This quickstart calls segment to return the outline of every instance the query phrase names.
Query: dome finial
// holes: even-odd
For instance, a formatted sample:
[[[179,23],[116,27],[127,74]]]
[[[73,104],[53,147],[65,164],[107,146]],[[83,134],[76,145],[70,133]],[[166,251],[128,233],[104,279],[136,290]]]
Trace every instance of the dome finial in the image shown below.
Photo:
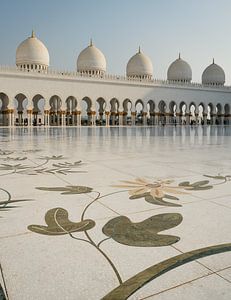
[[[90,40],[90,46],[93,46],[93,41],[91,37]]]
[[[139,53],[141,53],[141,47],[139,45],[138,52]]]
[[[213,57],[213,62],[211,63],[215,64],[215,61]]]
[[[181,59],[181,53],[179,51],[179,55],[178,59]]]
[[[33,29],[32,31],[31,38],[35,38],[35,33]]]

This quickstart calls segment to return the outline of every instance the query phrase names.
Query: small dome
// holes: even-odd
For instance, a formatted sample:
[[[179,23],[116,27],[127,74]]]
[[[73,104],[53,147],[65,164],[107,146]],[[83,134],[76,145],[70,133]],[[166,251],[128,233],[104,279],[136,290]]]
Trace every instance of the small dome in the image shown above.
[[[49,65],[49,53],[46,47],[39,39],[35,37],[34,31],[32,31],[32,35],[21,43],[18,47],[16,51],[16,65],[19,67],[29,69],[47,69]]]
[[[92,75],[101,75],[105,73],[106,71],[106,60],[104,55],[98,48],[93,45],[91,41],[89,46],[82,51],[79,55],[77,61],[77,71],[82,73],[86,73]]]
[[[190,66],[187,62],[182,59],[181,58],[179,53],[179,58],[174,61],[169,67],[167,73],[167,80],[171,81],[186,82],[191,82],[192,78],[192,71]]]
[[[129,77],[134,78],[151,79],[153,74],[153,68],[152,63],[149,57],[142,53],[139,47],[139,51],[135,55],[131,57],[127,64],[126,73],[128,78]]]
[[[204,71],[202,75],[202,84],[209,85],[224,85],[225,81],[225,73],[223,69],[218,65],[214,63],[214,59],[213,62],[213,63],[207,67]]]

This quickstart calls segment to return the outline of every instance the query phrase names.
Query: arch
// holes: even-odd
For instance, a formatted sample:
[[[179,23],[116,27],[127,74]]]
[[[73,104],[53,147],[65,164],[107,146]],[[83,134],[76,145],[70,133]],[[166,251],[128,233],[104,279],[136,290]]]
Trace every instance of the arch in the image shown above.
[[[216,115],[215,124],[217,125],[221,125],[223,124],[222,115],[223,109],[221,103],[218,103],[215,108]]]
[[[101,125],[106,125],[105,112],[106,105],[106,101],[103,97],[99,97],[96,101],[96,125],[103,126]]]
[[[27,112],[26,108],[28,104],[28,99],[26,95],[22,93],[18,93],[14,98],[14,102],[15,118],[14,122],[16,126],[21,126],[24,124],[24,120],[28,119],[27,118]]]
[[[120,104],[118,99],[116,98],[112,98],[110,101],[110,125],[114,126],[115,125],[119,125],[119,110]]]
[[[144,104],[143,100],[139,99],[135,102],[136,117],[135,122],[136,125],[142,125],[143,123],[143,116],[144,108]]]
[[[205,114],[206,110],[205,105],[203,102],[200,102],[198,106],[198,115],[197,120],[199,124],[204,125],[204,123],[207,124],[207,114]]]
[[[207,124],[215,124],[215,109],[214,104],[210,102],[207,106],[207,113],[208,111],[207,116]]]
[[[227,104],[227,102],[224,106],[224,125],[229,125],[230,123],[230,104]]]
[[[92,116],[94,112],[92,112],[92,103],[93,105],[91,98],[87,96],[86,96],[82,98],[81,105],[81,124],[86,126],[88,125],[92,125]]]
[[[77,123],[77,116],[76,111],[78,103],[76,98],[73,96],[68,96],[65,102],[66,104],[66,114],[65,119],[64,121],[66,125],[71,126],[76,125]]]
[[[33,108],[32,106],[33,114],[32,123],[34,126],[39,125],[41,125],[45,123],[44,116],[45,103],[45,99],[41,94],[37,94],[32,98],[32,102]],[[31,109],[30,106],[29,108]]]
[[[196,106],[195,102],[191,102],[189,105],[189,110],[190,118],[189,122],[190,120],[190,125],[195,125],[197,122],[196,110]]]
[[[9,125],[9,116],[8,112],[9,98],[5,93],[1,92],[0,95],[0,126],[5,126]]]
[[[166,123],[166,110],[167,106],[164,100],[160,100],[159,104],[158,105],[159,113],[158,120],[158,124],[165,125]]]
[[[180,121],[179,119],[180,124],[185,124],[183,125],[189,124],[189,115],[187,111],[187,106],[186,102],[182,101],[181,101],[179,105],[179,117]]]
[[[50,99],[49,101],[50,107],[50,115],[49,124],[52,126],[60,126],[62,124],[61,113],[61,108],[62,102],[61,98],[57,95],[53,95]]]
[[[172,124],[176,124],[177,122],[176,118],[177,116],[177,105],[175,101],[171,101],[169,104],[169,123]]]
[[[155,104],[154,100],[150,99],[149,101],[148,99],[147,106],[147,124],[150,125],[154,125],[155,123]]]
[[[130,99],[126,98],[123,102],[123,124],[126,125],[130,125],[132,124],[132,120],[130,119],[132,119],[131,115],[132,111],[132,101]]]

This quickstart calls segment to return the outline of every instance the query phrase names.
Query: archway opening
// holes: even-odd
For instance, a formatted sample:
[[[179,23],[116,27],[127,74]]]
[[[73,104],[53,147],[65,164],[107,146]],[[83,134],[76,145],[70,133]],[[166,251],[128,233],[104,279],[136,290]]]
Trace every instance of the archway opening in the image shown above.
[[[65,124],[68,126],[73,126],[77,124],[77,117],[76,113],[77,103],[77,99],[75,97],[71,96],[69,96],[66,100],[66,111]]]
[[[155,125],[155,102],[153,100],[149,100],[147,104],[147,124],[150,125]]]
[[[92,114],[95,112],[92,112],[92,101],[89,97],[85,97],[82,99],[81,106],[81,125],[86,126],[91,126],[92,124]]]
[[[51,97],[49,102],[50,106],[50,115],[49,124],[52,126],[60,126],[62,124],[61,113],[61,108],[62,102],[60,97],[56,95],[55,95]]]
[[[110,122],[109,122],[111,126],[119,125],[119,103],[118,99],[114,98],[110,100]]]
[[[101,126],[105,126],[106,124],[106,118],[105,114],[106,102],[104,98],[101,97],[96,100],[96,125]]]
[[[158,107],[159,109],[159,114],[158,123],[161,125],[165,125],[166,123],[166,108],[167,108],[166,104],[162,99],[159,103]]]
[[[28,124],[27,113],[27,109],[26,109],[28,104],[28,100],[26,96],[23,94],[21,93],[16,95],[13,101],[14,105],[15,115],[15,124],[16,126],[20,126],[27,125]]]
[[[196,118],[196,105],[193,103],[191,103],[189,107],[190,119],[190,125],[195,125],[197,121]]]
[[[0,93],[0,126],[8,126],[9,124],[9,115],[8,111],[9,97],[4,93]]]
[[[41,125],[45,124],[44,115],[45,100],[43,96],[39,94],[37,95],[35,95],[32,100],[33,106],[32,115],[33,113],[32,124],[33,126],[37,126],[37,125],[41,126]]]
[[[132,103],[130,99],[125,99],[123,102],[123,124],[126,125],[131,125],[132,123],[131,117]]]
[[[136,114],[135,119],[136,117],[135,122],[135,124],[138,125],[143,125],[143,119],[144,105],[143,101],[140,99],[138,99],[135,104],[135,108]]]
[[[229,104],[225,104],[224,109],[224,125],[229,125],[230,123],[230,106]]]

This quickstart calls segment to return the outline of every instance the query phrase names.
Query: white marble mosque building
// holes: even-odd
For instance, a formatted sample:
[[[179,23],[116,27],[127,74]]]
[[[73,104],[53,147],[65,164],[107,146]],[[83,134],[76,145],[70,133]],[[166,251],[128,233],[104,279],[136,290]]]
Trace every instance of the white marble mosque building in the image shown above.
[[[231,100],[231,87],[225,85],[225,74],[222,68],[213,61],[204,71],[202,75],[202,83],[192,83],[192,71],[190,65],[179,56],[169,67],[167,73],[167,80],[153,80],[153,68],[151,60],[140,50],[128,61],[126,69],[126,76],[109,75],[106,71],[106,60],[104,54],[92,42],[78,55],[76,72],[59,72],[49,68],[49,53],[45,45],[33,34],[21,43],[16,50],[16,66],[10,67],[0,66],[0,126],[30,126],[34,125],[59,126],[103,125],[107,126],[126,125],[189,124],[231,124],[230,108]]]

